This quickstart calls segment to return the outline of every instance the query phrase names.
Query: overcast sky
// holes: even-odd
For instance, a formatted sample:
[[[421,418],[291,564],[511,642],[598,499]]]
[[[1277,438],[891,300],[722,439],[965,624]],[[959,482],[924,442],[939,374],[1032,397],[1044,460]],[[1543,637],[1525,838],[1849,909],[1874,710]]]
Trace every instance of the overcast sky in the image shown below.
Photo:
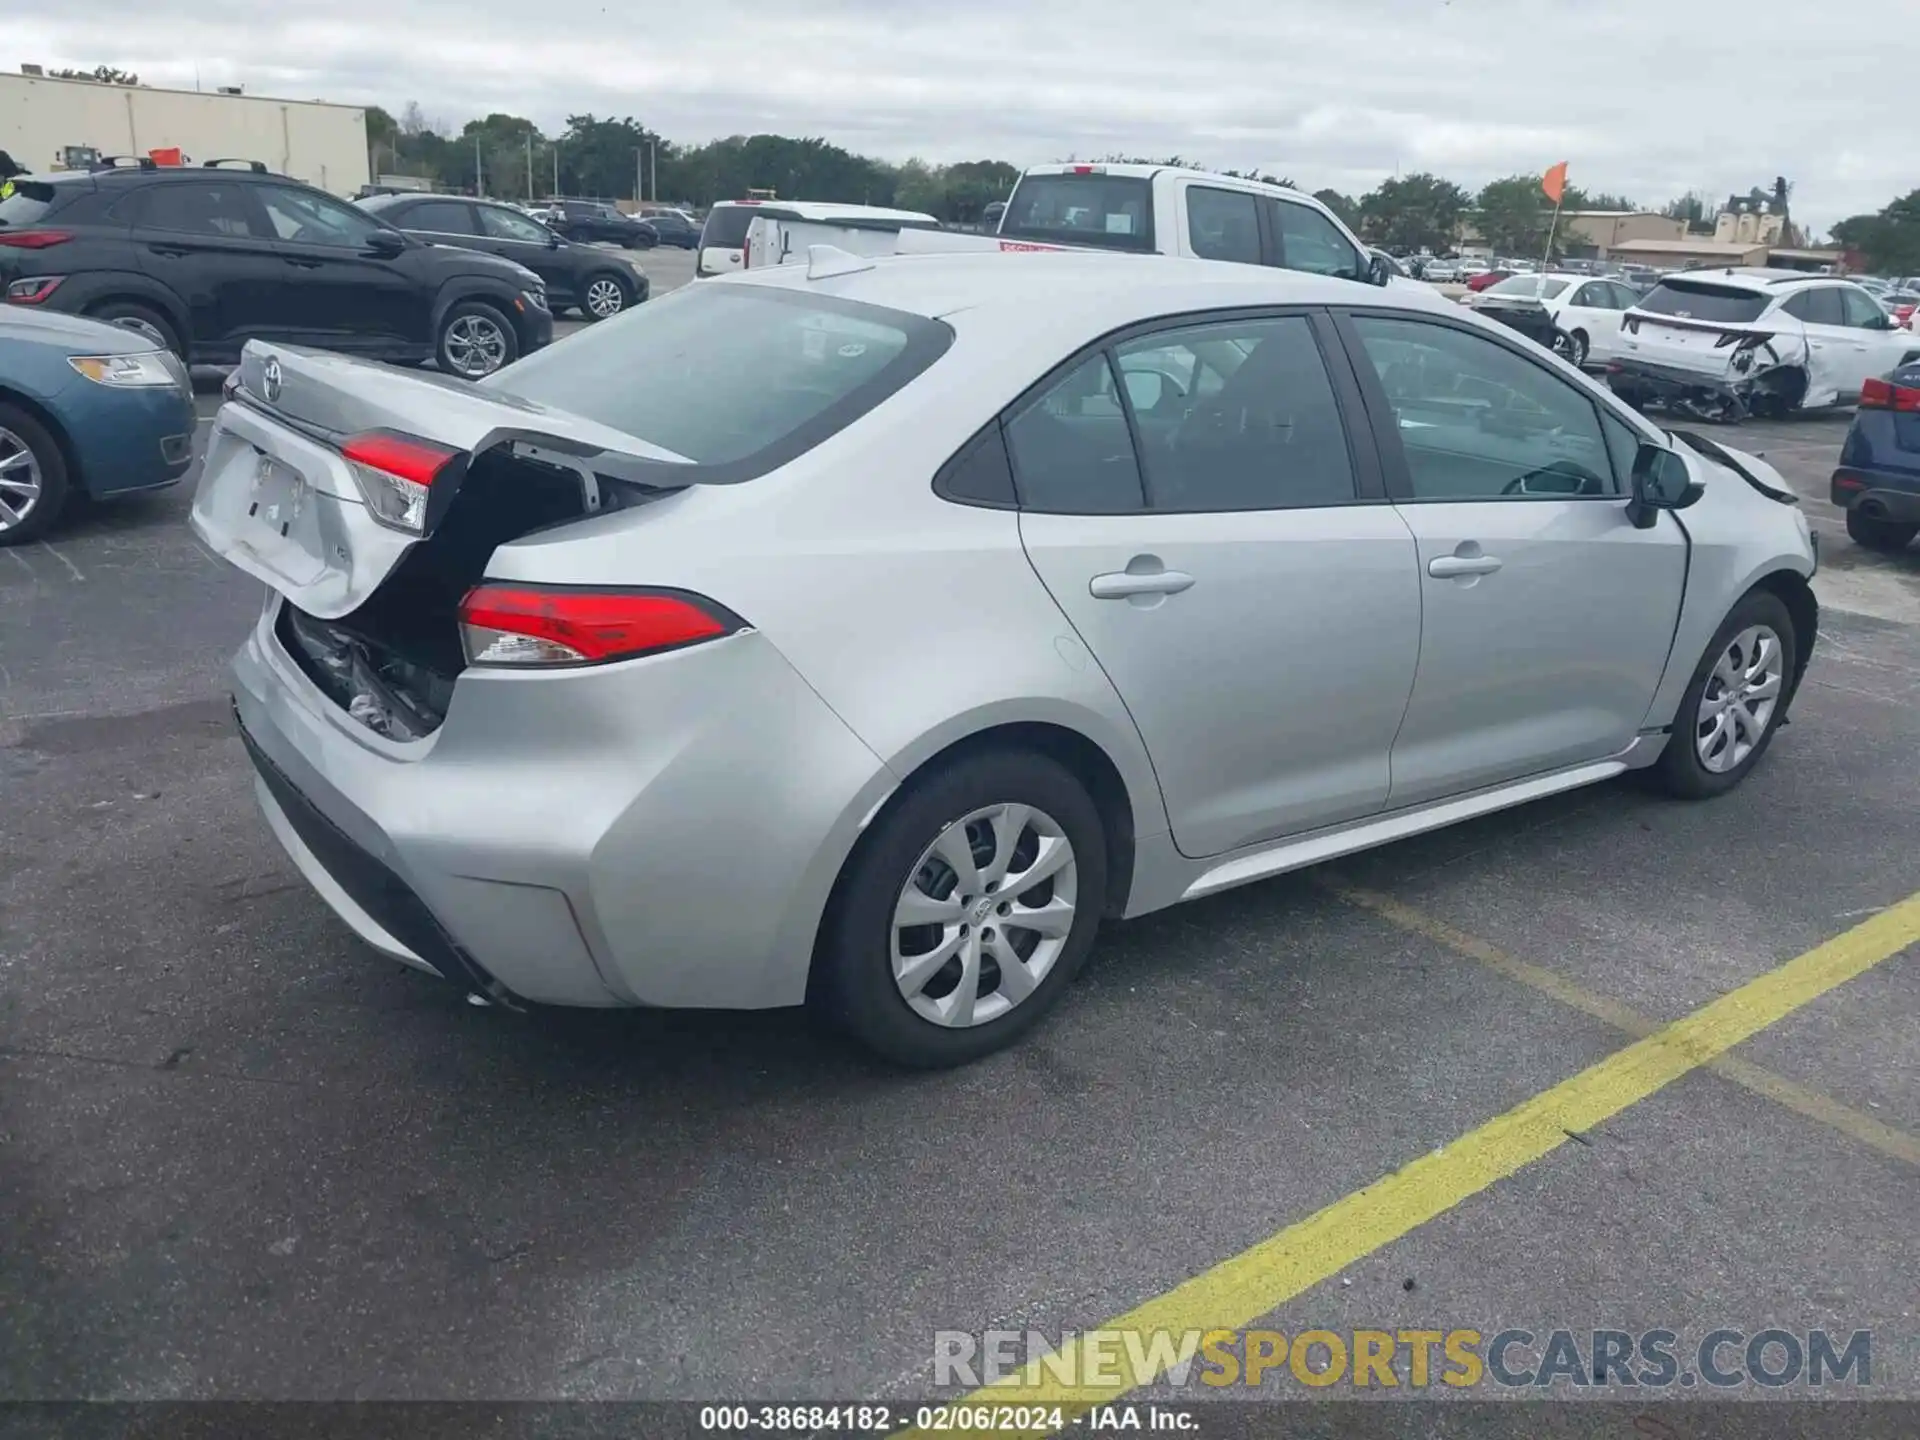
[[[678,142],[757,131],[816,136],[883,158],[1005,158],[1019,165],[1115,152],[1183,155],[1219,167],[1256,167],[1357,195],[1396,171],[1432,170],[1468,186],[1568,159],[1574,183],[1656,205],[1695,187],[1719,197],[1787,175],[1796,216],[1819,229],[1920,186],[1910,135],[1920,76],[1910,45],[1920,13],[1912,0],[1855,0],[1829,13],[1784,0],[1718,5],[1699,0],[1096,0],[540,0],[341,0],[288,8],[247,0],[0,0],[0,67],[114,64],[165,86],[244,84],[249,92],[400,107],[416,99],[429,117],[454,126],[489,109],[525,114],[551,132],[572,112],[631,115]]]

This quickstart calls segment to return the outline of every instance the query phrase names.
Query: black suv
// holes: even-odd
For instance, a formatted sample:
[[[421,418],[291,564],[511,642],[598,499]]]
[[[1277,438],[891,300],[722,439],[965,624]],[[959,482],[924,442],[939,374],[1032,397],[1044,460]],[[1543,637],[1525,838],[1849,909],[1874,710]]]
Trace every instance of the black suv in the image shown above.
[[[381,194],[356,202],[362,209],[425,243],[448,245],[497,255],[535,271],[545,281],[550,307],[555,313],[576,306],[587,320],[605,319],[649,298],[649,281],[620,256],[600,248],[569,241],[510,205],[464,197],[414,194]]]
[[[656,229],[659,244],[691,250],[698,246],[701,226],[684,212],[676,209],[666,208],[641,212],[641,218]]]
[[[660,243],[658,232],[651,223],[623,214],[606,203],[569,200],[549,200],[544,205],[553,215],[549,225],[568,239],[581,242],[610,241],[629,249],[649,249]]]
[[[0,206],[0,291],[9,303],[110,319],[147,334],[193,364],[232,364],[250,338],[302,343],[378,359],[414,363],[433,360],[450,373],[475,379],[552,340],[553,323],[538,274],[492,255],[416,242],[364,210],[252,162],[164,168],[145,162],[17,180]]]

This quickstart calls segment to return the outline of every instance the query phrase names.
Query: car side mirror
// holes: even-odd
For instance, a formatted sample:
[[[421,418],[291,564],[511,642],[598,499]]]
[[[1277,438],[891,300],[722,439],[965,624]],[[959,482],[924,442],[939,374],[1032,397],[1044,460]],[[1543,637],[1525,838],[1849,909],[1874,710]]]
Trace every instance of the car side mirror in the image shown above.
[[[406,237],[397,230],[382,229],[374,232],[368,239],[366,246],[367,251],[374,256],[381,258],[391,258],[400,254],[409,245]]]
[[[1156,371],[1122,371],[1130,404],[1135,411],[1155,411],[1164,397],[1165,385],[1164,377]]]
[[[1378,254],[1369,254],[1366,274],[1367,283],[1381,287],[1386,287],[1392,279],[1392,269],[1385,257]]]
[[[1686,460],[1679,453],[1643,440],[1636,454],[1631,477],[1631,501],[1627,511],[1635,528],[1652,528],[1660,510],[1679,510],[1694,504],[1705,491],[1694,481]]]

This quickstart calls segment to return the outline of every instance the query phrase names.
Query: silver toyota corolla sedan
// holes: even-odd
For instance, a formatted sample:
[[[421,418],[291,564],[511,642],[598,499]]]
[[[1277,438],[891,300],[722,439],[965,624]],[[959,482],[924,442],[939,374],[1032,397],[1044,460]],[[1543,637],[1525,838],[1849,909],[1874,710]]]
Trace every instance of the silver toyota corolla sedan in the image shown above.
[[[1121,255],[973,255],[865,260],[822,248],[800,262],[676,292],[468,386],[284,345],[250,345],[213,430],[192,521],[205,542],[271,590],[235,664],[235,706],[268,824],[317,892],[372,947],[502,1005],[817,1007],[875,1050],[912,1066],[961,1063],[1010,1042],[1058,1003],[1105,919],[1142,913],[1644,767],[1689,799],[1723,793],[1750,772],[1787,714],[1816,636],[1810,530],[1775,470],[1701,437],[1663,432],[1530,342],[1435,296],[1258,267]]]

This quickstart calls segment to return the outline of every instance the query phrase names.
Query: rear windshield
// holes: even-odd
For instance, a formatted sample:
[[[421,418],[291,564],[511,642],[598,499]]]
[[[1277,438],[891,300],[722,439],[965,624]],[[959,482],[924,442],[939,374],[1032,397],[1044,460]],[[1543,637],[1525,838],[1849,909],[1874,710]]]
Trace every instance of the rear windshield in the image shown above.
[[[754,206],[726,205],[713,208],[705,221],[700,240],[700,248],[740,249],[744,244],[749,226],[758,211]]]
[[[519,361],[483,384],[616,428],[693,462],[701,472],[688,476],[683,465],[664,465],[661,483],[729,483],[767,472],[812,448],[849,425],[927,369],[948,347],[953,332],[940,321],[830,296],[761,286],[692,286],[677,289],[610,324],[591,327]]]
[[[1638,301],[1637,308],[1644,312],[1717,323],[1744,323],[1758,319],[1772,297],[1744,289],[1683,280],[1662,280]]]
[[[0,201],[0,226],[17,229],[36,224],[51,208],[57,192],[52,184],[16,178],[10,194]]]
[[[1018,182],[1002,219],[1000,235],[1043,241],[1144,252],[1154,250],[1151,184],[1144,178],[1068,173],[1025,176]]]

